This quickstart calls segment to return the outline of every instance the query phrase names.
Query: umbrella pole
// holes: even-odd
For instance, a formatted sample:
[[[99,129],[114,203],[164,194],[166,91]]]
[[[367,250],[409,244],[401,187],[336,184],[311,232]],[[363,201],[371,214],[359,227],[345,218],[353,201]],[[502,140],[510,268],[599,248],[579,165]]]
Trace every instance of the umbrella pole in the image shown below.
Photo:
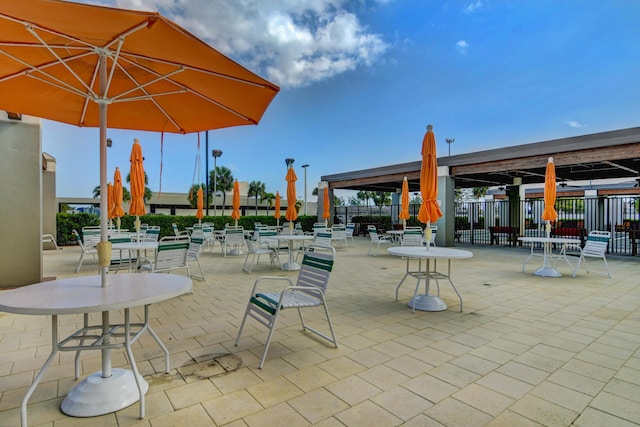
[[[425,232],[426,250],[429,251],[430,249],[430,242],[432,234],[430,227],[430,221],[428,221],[425,228]]]

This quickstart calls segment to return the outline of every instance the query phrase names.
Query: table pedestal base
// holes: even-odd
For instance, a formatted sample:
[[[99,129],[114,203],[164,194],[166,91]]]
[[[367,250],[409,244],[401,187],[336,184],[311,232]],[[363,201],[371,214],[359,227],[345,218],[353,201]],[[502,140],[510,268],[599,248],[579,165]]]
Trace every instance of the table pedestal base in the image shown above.
[[[539,276],[546,277],[560,277],[563,275],[560,273],[555,269],[551,267],[541,267],[534,271],[534,274]]]
[[[301,265],[295,262],[291,261],[282,264],[282,270],[287,271],[294,271],[299,270],[301,269]]]
[[[92,374],[70,390],[61,405],[61,409],[65,414],[76,417],[92,417],[114,412],[127,407],[140,400],[140,395],[133,372],[129,370],[114,368],[110,378],[102,378],[102,372]],[[140,386],[145,395],[150,385],[139,375]]]
[[[409,301],[408,306],[415,310],[434,312],[447,310],[447,306],[445,302],[440,298],[434,295],[417,295]]]

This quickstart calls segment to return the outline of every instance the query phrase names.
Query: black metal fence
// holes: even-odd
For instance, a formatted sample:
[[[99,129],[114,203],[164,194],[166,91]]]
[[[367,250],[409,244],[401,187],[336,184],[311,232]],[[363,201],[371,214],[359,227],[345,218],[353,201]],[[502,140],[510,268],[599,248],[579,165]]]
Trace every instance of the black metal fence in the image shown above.
[[[611,197],[561,198],[557,199],[555,206],[558,218],[552,225],[558,235],[574,235],[570,233],[588,233],[594,230],[607,230],[613,234],[609,246],[609,254],[636,254],[640,243],[640,196]],[[459,202],[455,203],[455,229],[457,242],[478,245],[496,244],[496,240],[491,241],[491,227],[501,227],[516,228],[518,236],[543,236],[546,232],[545,225],[541,218],[544,207],[544,200],[540,198],[521,201],[497,200]],[[335,208],[335,219],[342,223],[353,222],[354,217],[386,217],[392,226],[398,223],[399,205],[381,206],[339,206]],[[410,213],[414,222],[420,205],[410,205]],[[499,239],[497,244],[511,244],[508,239]]]

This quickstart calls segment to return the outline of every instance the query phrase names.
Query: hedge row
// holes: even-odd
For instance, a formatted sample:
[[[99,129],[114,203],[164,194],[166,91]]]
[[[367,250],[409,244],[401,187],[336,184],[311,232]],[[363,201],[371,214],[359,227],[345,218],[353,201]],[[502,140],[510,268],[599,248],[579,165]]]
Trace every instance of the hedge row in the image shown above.
[[[57,244],[62,245],[76,244],[71,231],[75,229],[81,234],[82,227],[99,225],[99,216],[95,214],[83,213],[70,214],[64,213],[57,213]],[[197,217],[191,216],[146,215],[140,217],[141,223],[147,224],[151,226],[160,226],[160,238],[165,236],[174,234],[172,224],[177,224],[179,231],[198,223]],[[241,217],[238,221],[238,225],[248,229],[253,229],[255,221],[267,225],[276,225],[277,221],[273,215],[270,216],[257,216]],[[205,216],[201,221],[213,224],[215,229],[223,229],[226,224],[234,225],[235,221],[229,216]],[[304,231],[311,231],[313,225],[317,220],[317,216],[299,216],[296,222],[300,222]],[[134,230],[134,217],[127,215],[121,219],[121,229]],[[287,221],[286,220],[283,215],[280,220],[280,225]]]

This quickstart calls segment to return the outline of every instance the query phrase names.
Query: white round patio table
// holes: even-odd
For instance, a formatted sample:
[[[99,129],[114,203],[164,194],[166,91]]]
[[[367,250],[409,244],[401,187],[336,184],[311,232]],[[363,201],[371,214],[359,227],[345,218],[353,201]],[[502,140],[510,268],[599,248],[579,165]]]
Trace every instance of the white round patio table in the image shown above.
[[[554,237],[539,237],[532,236],[528,237],[519,237],[518,240],[527,243],[531,243],[531,254],[523,261],[522,270],[524,273],[527,262],[534,256],[538,256],[543,258],[542,266],[535,270],[533,274],[544,277],[561,277],[562,275],[557,269],[558,262],[563,259],[569,266],[574,274],[575,267],[571,264],[566,255],[566,247],[569,245],[580,245],[580,240],[576,238]],[[541,243],[543,247],[542,253],[538,253],[534,252],[535,247],[535,243]],[[557,244],[561,246],[561,251],[555,255],[553,252],[553,246]],[[556,264],[552,265],[551,260],[556,260]]]
[[[408,304],[413,310],[430,311],[442,311],[448,308],[446,304],[439,296],[439,279],[447,279],[457,295],[460,301],[460,312],[463,312],[463,298],[450,278],[452,259],[464,259],[473,257],[473,253],[469,251],[443,247],[398,246],[386,249],[389,254],[406,258],[406,273],[396,288],[396,302],[398,299],[398,291],[405,279],[409,276],[417,278],[416,286],[413,297]],[[447,274],[437,271],[437,259],[447,259]],[[430,280],[435,278],[438,291],[436,295],[430,294]],[[425,279],[425,294],[418,295],[419,286],[422,279]],[[411,260],[418,260],[418,270],[410,270],[410,264]],[[430,261],[434,259],[434,268],[430,269]],[[422,260],[426,260],[424,271],[422,268]]]
[[[300,270],[301,266],[294,261],[293,251],[294,242],[298,242],[306,240],[313,240],[315,236],[307,235],[285,234],[281,234],[274,236],[269,236],[269,239],[276,239],[280,241],[288,241],[289,251],[289,258],[288,262],[282,264],[282,270],[289,271]]]
[[[33,381],[24,398],[21,407],[21,426],[27,427],[27,402],[58,351],[76,351],[75,364],[75,378],[79,378],[79,356],[81,350],[102,350],[102,371],[90,375],[70,390],[61,405],[62,411],[68,415],[79,417],[89,417],[102,415],[122,409],[140,401],[140,419],[144,418],[144,395],[148,389],[148,384],[138,372],[131,346],[143,332],[148,331],[165,353],[165,371],[169,374],[169,352],[149,325],[149,305],[192,292],[192,281],[188,277],[171,274],[108,274],[108,286],[102,286],[100,275],[76,277],[38,283],[0,293],[0,311],[17,314],[32,315],[52,315],[52,351]],[[84,326],[68,337],[58,340],[58,315],[84,314]],[[111,369],[111,349],[125,348],[132,370]],[[144,322],[131,324],[129,308],[144,306]],[[124,324],[113,324],[109,323],[109,312],[113,310],[124,310]],[[102,324],[89,326],[88,314],[102,311]]]

